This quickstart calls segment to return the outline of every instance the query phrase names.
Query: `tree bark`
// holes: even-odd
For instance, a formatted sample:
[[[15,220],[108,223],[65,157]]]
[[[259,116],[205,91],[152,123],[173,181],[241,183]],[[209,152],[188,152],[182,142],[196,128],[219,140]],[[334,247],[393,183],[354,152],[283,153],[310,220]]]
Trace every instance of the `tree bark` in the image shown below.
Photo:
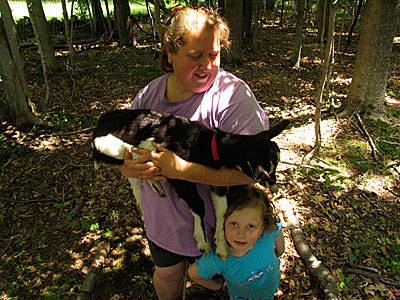
[[[238,65],[242,65],[242,44],[243,22],[243,0],[226,0],[225,4],[226,18],[229,24],[231,31],[231,37],[232,41],[231,48],[227,56],[228,62],[232,64]]]
[[[312,252],[306,240],[295,215],[294,216],[293,208],[287,199],[281,198],[279,202],[279,205],[282,210],[290,228],[289,228],[294,245],[305,266],[310,274],[319,284],[322,288],[325,295],[324,299],[329,300],[339,300],[341,299],[338,287],[336,281],[329,271],[324,265]]]
[[[260,53],[260,49],[264,47],[260,47],[258,43],[262,40],[260,33],[261,32],[262,22],[265,13],[264,4],[264,0],[254,0],[253,6],[252,23],[252,33],[251,38],[252,36],[251,43],[252,51],[256,57],[258,57]]]
[[[115,15],[117,27],[119,42],[120,45],[122,46],[131,44],[129,33],[127,29],[127,25],[128,17],[130,13],[129,1],[127,0],[115,0],[114,5],[115,3]]]
[[[243,19],[242,32],[242,37],[246,44],[251,42],[253,38],[252,24],[255,19],[256,16],[253,15],[254,11],[253,12],[254,5],[257,0],[251,0],[249,1],[243,0],[243,16],[242,21]]]
[[[67,0],[61,0],[62,6],[63,15],[65,32],[65,38],[69,48],[70,52],[70,57],[73,57],[74,51],[73,45],[72,42],[72,34],[70,31],[70,23],[67,10],[66,1]]]
[[[41,0],[26,0],[28,9],[35,35],[36,39],[38,43],[39,50],[44,68],[44,72],[54,73],[60,71],[60,65],[57,60],[54,54],[54,49],[51,37],[46,18],[44,12]]]
[[[155,29],[157,36],[157,42],[159,39],[162,35],[161,16],[161,4],[162,0],[154,0],[154,23]]]
[[[387,84],[387,80],[390,67],[390,60],[395,32],[397,27],[400,11],[400,0],[391,1],[383,0],[367,0],[365,15],[362,21],[361,36],[356,57],[352,82],[349,88],[348,94],[342,109],[344,115],[351,115],[355,113],[365,114],[375,118],[384,118],[386,113],[385,96]]]
[[[347,42],[347,46],[350,46],[353,32],[354,30],[354,28],[359,18],[361,11],[364,0],[359,0],[358,3],[356,11],[355,11],[351,26],[350,26],[348,34]]]
[[[103,34],[105,33],[106,27],[103,12],[101,5],[100,0],[92,0],[90,1],[92,10],[94,32],[95,36],[99,37]]]
[[[107,32],[109,37],[107,38],[111,39],[113,34],[113,27],[111,17],[111,13],[110,15],[108,0],[106,0],[104,1],[105,5],[107,18],[108,32]],[[128,17],[130,13],[130,11],[129,10]],[[87,10],[90,12],[90,9]]]
[[[9,45],[10,51],[12,58],[16,65],[15,66],[20,78],[23,90],[27,95],[27,84],[25,72],[25,61],[19,49],[20,48],[18,36],[16,28],[10,7],[7,0],[4,1],[0,1],[0,5],[1,19],[4,24],[4,33],[7,41]]]
[[[317,28],[318,32],[317,37],[318,41],[322,46],[324,39],[325,41],[326,33],[326,17],[328,13],[328,9],[327,6],[328,0],[319,0],[318,2],[318,6],[316,20]]]
[[[14,23],[9,5],[7,1],[0,1],[0,11],[1,15],[0,22],[0,77],[1,77],[5,95],[6,105],[3,109],[2,113],[19,127],[25,128],[33,126],[38,120],[32,111],[32,107],[28,97],[25,78],[25,72],[21,66],[23,66],[23,59],[19,51],[19,47]]]
[[[335,19],[337,7],[331,3],[335,0],[327,0],[328,2],[329,13],[328,22],[328,26],[327,43],[325,49],[323,63],[321,67],[321,71],[320,80],[317,87],[315,101],[315,105],[316,107],[314,121],[315,119],[315,144],[314,148],[307,156],[307,162],[318,155],[320,150],[321,144],[321,130],[320,126],[321,120],[321,110],[322,104],[323,94],[328,77],[329,70],[334,47],[334,37]]]
[[[222,16],[226,16],[226,11],[225,6],[226,8],[225,1],[223,0],[219,0],[217,1],[218,3],[218,7],[220,12]]]

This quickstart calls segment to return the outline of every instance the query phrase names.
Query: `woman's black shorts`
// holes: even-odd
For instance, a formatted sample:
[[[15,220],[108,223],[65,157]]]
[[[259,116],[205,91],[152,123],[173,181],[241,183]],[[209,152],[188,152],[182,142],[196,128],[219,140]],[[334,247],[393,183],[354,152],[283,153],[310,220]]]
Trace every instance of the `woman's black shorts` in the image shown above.
[[[184,256],[171,252],[160,247],[148,239],[148,241],[153,261],[156,266],[161,267],[169,267],[177,264],[184,260],[186,260],[190,263],[194,263],[194,262],[197,257],[194,257]]]

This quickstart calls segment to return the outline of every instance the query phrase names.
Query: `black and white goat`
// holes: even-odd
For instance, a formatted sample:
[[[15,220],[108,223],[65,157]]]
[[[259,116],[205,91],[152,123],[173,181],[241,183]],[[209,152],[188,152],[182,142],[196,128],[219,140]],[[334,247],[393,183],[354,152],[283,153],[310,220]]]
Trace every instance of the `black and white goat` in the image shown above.
[[[104,114],[99,120],[98,124],[93,133],[93,156],[96,161],[100,161],[110,164],[122,164],[126,148],[136,147],[154,150],[153,141],[168,149],[187,161],[198,163],[216,169],[224,167],[229,168],[236,168],[263,185],[272,186],[276,183],[275,173],[279,159],[279,147],[271,139],[281,133],[290,122],[283,120],[268,130],[255,135],[242,135],[232,134],[215,129],[210,129],[200,123],[191,121],[183,117],[141,109],[135,110],[117,110]],[[167,179],[180,197],[186,201],[191,210],[194,217],[194,237],[200,250],[207,253],[211,250],[210,245],[205,236],[204,218],[205,210],[203,201],[198,194],[195,183],[179,180]],[[224,222],[224,215],[227,208],[226,194],[228,189],[219,187],[213,187],[212,199],[216,216],[216,230],[214,238],[216,243],[216,254],[225,259],[228,255],[223,228]],[[139,180],[129,177],[138,206],[140,209],[141,197]],[[163,189],[154,181],[152,185],[154,191],[163,197]]]

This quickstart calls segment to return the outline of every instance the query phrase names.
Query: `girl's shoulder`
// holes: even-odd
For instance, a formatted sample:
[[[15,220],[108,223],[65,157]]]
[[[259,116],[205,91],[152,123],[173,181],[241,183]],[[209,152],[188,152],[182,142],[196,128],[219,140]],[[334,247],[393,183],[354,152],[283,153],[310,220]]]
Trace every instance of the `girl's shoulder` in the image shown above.
[[[280,234],[282,229],[282,225],[281,222],[277,222],[276,224],[276,228],[274,230],[268,231],[264,231],[262,238],[272,238],[272,239],[276,237]]]

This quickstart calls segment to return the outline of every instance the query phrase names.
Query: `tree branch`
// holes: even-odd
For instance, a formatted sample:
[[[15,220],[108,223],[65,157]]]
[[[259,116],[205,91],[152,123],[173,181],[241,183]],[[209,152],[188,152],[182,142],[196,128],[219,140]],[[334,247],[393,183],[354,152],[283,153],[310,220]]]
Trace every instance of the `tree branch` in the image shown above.
[[[296,250],[302,259],[305,265],[311,276],[315,278],[319,283],[323,290],[325,294],[325,299],[333,300],[337,300],[341,299],[337,285],[336,281],[328,269],[324,266],[322,262],[317,259],[313,254],[304,237],[304,235],[296,218],[293,212],[293,208],[292,207],[287,199],[281,198],[280,201],[280,206],[282,210],[287,221],[293,225],[290,229],[292,239],[295,245]]]
[[[372,138],[366,129],[361,118],[359,114],[356,114],[355,116],[361,127],[361,132],[366,136],[369,143],[371,147],[373,159],[378,162],[379,156],[381,156],[380,152],[376,146]]]

